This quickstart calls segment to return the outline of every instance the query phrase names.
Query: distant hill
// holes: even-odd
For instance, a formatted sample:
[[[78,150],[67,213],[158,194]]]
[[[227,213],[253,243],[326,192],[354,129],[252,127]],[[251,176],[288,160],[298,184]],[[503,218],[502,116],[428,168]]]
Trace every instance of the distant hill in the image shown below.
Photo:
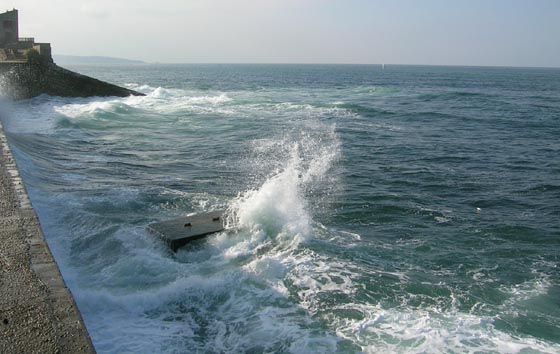
[[[54,62],[60,65],[125,65],[146,64],[145,62],[137,60],[133,60],[118,58],[99,56],[83,56],[61,55],[53,55]]]

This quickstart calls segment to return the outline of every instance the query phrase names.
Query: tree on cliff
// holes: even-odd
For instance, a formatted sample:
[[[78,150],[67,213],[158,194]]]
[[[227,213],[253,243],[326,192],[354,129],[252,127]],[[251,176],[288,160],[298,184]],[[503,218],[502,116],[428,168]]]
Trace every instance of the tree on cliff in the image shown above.
[[[33,48],[26,50],[25,54],[27,58],[28,63],[32,65],[37,65],[42,63],[43,61],[43,59],[39,52],[35,49]]]

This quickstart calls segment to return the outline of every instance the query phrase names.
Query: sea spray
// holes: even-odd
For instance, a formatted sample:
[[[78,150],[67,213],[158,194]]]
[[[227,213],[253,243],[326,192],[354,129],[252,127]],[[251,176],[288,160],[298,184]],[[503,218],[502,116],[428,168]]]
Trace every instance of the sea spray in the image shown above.
[[[299,159],[297,146],[294,147],[293,155],[284,170],[267,179],[258,190],[249,190],[233,201],[230,211],[236,216],[238,227],[244,227],[254,230],[261,230],[268,235],[278,235],[288,233],[295,239],[304,240],[308,237],[310,232],[309,217],[306,207],[306,200],[302,197],[301,182],[301,173],[299,169]]]
[[[320,187],[326,190],[333,187],[337,184],[329,174],[331,168],[340,154],[338,140],[334,128],[316,123],[314,129],[306,132],[299,132],[273,140],[253,142],[251,145],[256,152],[257,160],[252,162],[250,166],[260,166],[261,169],[274,167],[273,172],[268,175],[262,185],[255,189],[250,189],[240,195],[232,201],[228,209],[228,221],[231,226],[248,228],[254,231],[260,231],[272,237],[277,237],[281,239],[290,239],[298,243],[309,239],[312,235],[312,223],[309,197],[313,196],[313,202],[320,203],[322,197],[318,191]],[[255,173],[263,173],[262,170]],[[326,186],[322,184],[331,184]]]

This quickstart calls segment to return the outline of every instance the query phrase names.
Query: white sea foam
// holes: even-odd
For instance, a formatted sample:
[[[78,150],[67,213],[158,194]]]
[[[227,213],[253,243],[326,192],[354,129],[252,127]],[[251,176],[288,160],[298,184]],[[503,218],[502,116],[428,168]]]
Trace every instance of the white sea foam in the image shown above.
[[[13,132],[40,133],[48,134],[53,132],[59,122],[64,119],[69,119],[74,122],[82,119],[89,120],[99,114],[105,113],[126,115],[128,113],[132,113],[130,118],[134,118],[132,110],[142,110],[148,113],[169,114],[207,114],[211,113],[229,115],[234,112],[225,106],[233,99],[224,93],[218,92],[201,94],[201,92],[145,86],[135,87],[147,96],[131,96],[124,98],[113,97],[71,98],[52,97],[44,95],[22,102],[11,105],[3,104],[4,115],[12,117],[6,124],[6,128]],[[114,119],[111,115],[106,119]]]
[[[63,99],[59,98],[53,98],[43,95],[31,100],[14,102],[4,105],[3,109],[4,129],[9,132],[16,133],[27,133],[31,134],[35,133],[48,134],[52,134],[58,121],[65,117],[56,112],[56,107],[64,103]]]
[[[287,277],[296,289],[300,306],[324,321],[335,330],[338,337],[346,339],[356,344],[366,353],[405,352],[432,352],[436,353],[453,352],[475,353],[480,352],[517,353],[526,351],[544,353],[555,353],[560,349],[558,345],[526,336],[509,334],[496,328],[494,324],[499,316],[484,315],[463,312],[457,309],[458,301],[451,301],[452,309],[435,306],[419,307],[408,306],[405,300],[400,306],[386,307],[379,303],[337,301],[333,303],[323,303],[322,299],[329,298],[352,299],[362,290],[363,280],[354,282],[353,278],[365,275],[363,270],[348,262],[334,262],[316,254],[308,254],[306,258],[300,258]],[[509,288],[501,289],[512,296],[502,305],[504,314],[529,300],[547,293],[551,285],[546,276],[542,276],[537,279]],[[396,274],[404,285],[411,280],[404,274]],[[370,269],[368,277],[375,278]]]
[[[424,352],[439,353],[452,352],[475,353],[482,352],[515,353],[532,350],[544,353],[554,353],[557,349],[544,342],[530,338],[509,335],[494,328],[492,317],[482,317],[468,314],[448,312],[444,313],[435,309],[420,309],[416,310],[404,308],[392,309],[383,309],[378,306],[347,305],[340,309],[358,311],[364,318],[358,321],[341,318],[335,319],[333,325],[338,327],[337,334],[354,342],[359,343],[364,353],[405,352],[411,352],[420,353]]]
[[[55,111],[69,118],[77,118],[84,115],[90,118],[90,115],[103,111],[110,111],[123,100],[114,98],[104,99],[97,99],[81,100],[79,101],[81,102],[65,104],[60,106],[53,107]]]
[[[455,308],[443,309],[437,306],[419,307],[412,307],[403,302],[401,306],[385,307],[381,303],[355,302],[339,301],[355,298],[356,294],[362,289],[363,281],[354,281],[353,278],[364,272],[351,263],[330,261],[316,254],[308,254],[307,257],[300,258],[294,268],[287,276],[291,284],[297,288],[298,304],[307,311],[322,319],[329,327],[334,329],[338,337],[346,339],[359,346],[364,353],[409,352],[431,352],[435,353],[454,352],[476,353],[481,352],[514,353],[533,351],[541,353],[556,353],[560,346],[526,336],[512,335],[495,328],[494,324],[498,317],[462,312]],[[523,284],[507,290],[514,296],[503,305],[504,310],[510,309],[520,302],[544,294],[548,285],[547,281],[540,280]],[[333,303],[323,303],[322,299],[335,297],[341,299]],[[405,275],[398,275],[406,284],[410,279]]]

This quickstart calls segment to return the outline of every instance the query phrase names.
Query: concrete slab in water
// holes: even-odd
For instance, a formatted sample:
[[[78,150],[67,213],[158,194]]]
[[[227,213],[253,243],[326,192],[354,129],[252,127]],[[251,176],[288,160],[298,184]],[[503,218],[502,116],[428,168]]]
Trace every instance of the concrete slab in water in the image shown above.
[[[171,249],[174,251],[188,243],[195,240],[200,239],[210,234],[223,231],[225,227],[224,214],[223,210],[193,215],[179,218],[167,221],[150,224],[149,228],[169,244]]]

